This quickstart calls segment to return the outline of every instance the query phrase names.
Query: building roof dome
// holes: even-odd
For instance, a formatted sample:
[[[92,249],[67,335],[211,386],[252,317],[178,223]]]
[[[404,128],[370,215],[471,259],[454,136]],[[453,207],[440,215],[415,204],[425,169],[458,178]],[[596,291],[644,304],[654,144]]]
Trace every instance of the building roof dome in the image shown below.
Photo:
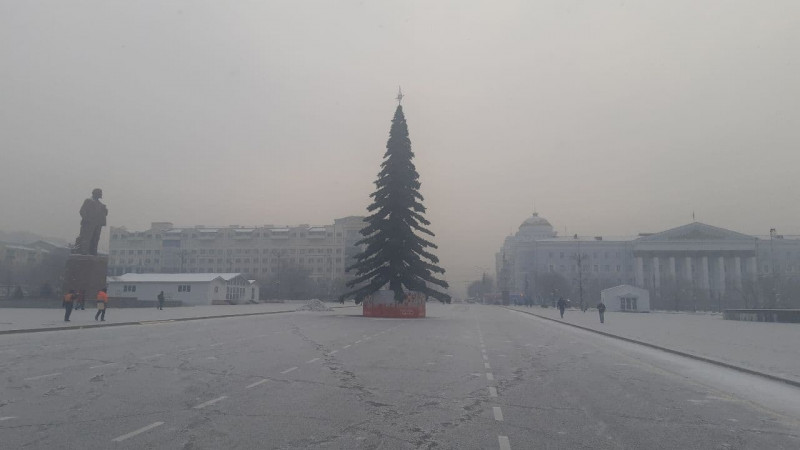
[[[519,227],[518,237],[526,241],[552,238],[556,236],[555,230],[547,219],[538,215],[538,213],[534,212],[531,217],[525,220]]]
[[[552,227],[548,220],[544,218],[539,216],[537,212],[534,212],[531,217],[527,219],[520,225],[520,229],[528,227],[541,226]]]

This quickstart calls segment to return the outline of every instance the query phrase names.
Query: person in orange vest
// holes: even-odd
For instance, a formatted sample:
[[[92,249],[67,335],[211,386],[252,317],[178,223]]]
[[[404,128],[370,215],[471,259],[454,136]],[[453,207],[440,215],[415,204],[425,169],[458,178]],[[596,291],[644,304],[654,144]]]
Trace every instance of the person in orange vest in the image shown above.
[[[64,322],[70,322],[70,317],[73,307],[73,303],[76,297],[76,294],[74,290],[70,290],[63,298],[62,304],[65,309]]]
[[[96,298],[97,302],[97,312],[95,316],[95,320],[97,321],[99,316],[101,321],[105,321],[105,314],[107,306],[108,300],[107,290],[108,289],[104,288],[98,291]]]

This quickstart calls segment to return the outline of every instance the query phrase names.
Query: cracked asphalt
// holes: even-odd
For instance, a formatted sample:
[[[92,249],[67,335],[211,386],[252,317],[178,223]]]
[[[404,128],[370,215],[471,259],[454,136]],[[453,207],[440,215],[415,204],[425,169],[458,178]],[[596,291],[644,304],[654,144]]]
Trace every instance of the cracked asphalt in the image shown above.
[[[689,449],[800,448],[800,422],[792,403],[800,404],[800,390],[717,368],[625,344],[500,308],[474,305],[430,305],[427,319],[375,319],[359,317],[357,309],[322,312],[306,312],[0,336],[0,447],[34,449],[84,448],[179,449],[323,448],[348,449],[671,448]]]

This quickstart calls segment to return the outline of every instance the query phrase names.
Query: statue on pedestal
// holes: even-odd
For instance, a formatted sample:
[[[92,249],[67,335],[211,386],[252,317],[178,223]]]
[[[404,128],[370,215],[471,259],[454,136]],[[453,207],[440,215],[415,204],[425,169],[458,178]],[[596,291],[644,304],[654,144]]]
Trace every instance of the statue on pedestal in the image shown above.
[[[97,255],[97,249],[102,227],[106,225],[106,219],[108,212],[106,205],[101,202],[102,194],[102,190],[97,188],[92,191],[92,197],[85,200],[80,210],[81,220],[80,234],[76,240],[75,248],[72,253],[83,255]]]

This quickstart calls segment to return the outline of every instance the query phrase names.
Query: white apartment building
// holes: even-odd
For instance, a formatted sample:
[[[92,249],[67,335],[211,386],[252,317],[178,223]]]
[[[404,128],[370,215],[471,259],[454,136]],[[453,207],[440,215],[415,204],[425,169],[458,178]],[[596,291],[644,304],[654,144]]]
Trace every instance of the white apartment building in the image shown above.
[[[265,278],[283,268],[299,268],[307,270],[314,279],[336,279],[345,276],[345,268],[352,263],[352,257],[361,250],[354,244],[362,238],[359,232],[365,225],[361,216],[352,216],[333,220],[333,224],[321,226],[298,225],[294,226],[282,226],[266,225],[258,227],[246,227],[235,225],[220,227],[195,226],[191,227],[177,227],[168,222],[156,222],[146,231],[131,231],[123,227],[110,227],[109,264],[109,275],[116,276],[128,273],[241,273],[250,278]]]
[[[518,232],[506,238],[502,248],[496,255],[496,273],[500,290],[532,296],[537,303],[550,302],[558,296],[570,297],[574,304],[582,289],[584,299],[590,306],[597,303],[601,289],[626,284],[647,289],[658,307],[698,306],[713,309],[723,305],[737,306],[745,301],[744,297],[755,295],[754,285],[766,285],[800,277],[800,238],[773,234],[769,236],[752,236],[697,222],[656,233],[641,233],[636,236],[558,236],[549,221],[535,213],[520,225]]]

